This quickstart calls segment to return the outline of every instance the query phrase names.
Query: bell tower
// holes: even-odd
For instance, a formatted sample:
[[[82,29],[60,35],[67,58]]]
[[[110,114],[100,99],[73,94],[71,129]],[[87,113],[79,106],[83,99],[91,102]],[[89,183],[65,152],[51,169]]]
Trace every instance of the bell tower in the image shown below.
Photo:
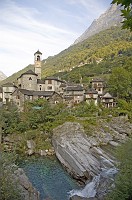
[[[39,50],[35,53],[34,54],[34,66],[35,64],[34,68],[34,72],[38,75],[37,79],[41,79],[41,64],[42,58],[42,54]]]

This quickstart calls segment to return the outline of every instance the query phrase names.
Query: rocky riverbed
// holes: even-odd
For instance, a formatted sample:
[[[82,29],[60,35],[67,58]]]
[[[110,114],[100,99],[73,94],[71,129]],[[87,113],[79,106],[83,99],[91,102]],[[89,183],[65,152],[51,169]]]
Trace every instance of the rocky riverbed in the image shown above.
[[[92,181],[103,173],[104,170],[111,170],[115,169],[116,160],[108,150],[107,152],[107,148],[102,148],[109,145],[111,149],[117,147],[120,143],[124,142],[127,138],[132,132],[132,126],[127,119],[122,117],[114,118],[109,121],[110,122],[104,121],[100,121],[100,126],[97,127],[91,136],[86,136],[84,129],[79,123],[73,122],[67,122],[60,126],[54,129],[53,136],[53,144],[55,151],[56,155],[60,161],[72,176],[78,180],[86,185],[88,180]],[[108,183],[108,179],[106,176],[102,177],[100,182],[96,181],[97,187],[93,187],[94,195],[84,194],[80,191],[79,196],[85,198],[96,197],[99,199],[107,193],[108,187],[106,186],[110,186]],[[106,189],[103,193],[100,189],[103,182]],[[111,182],[111,178],[109,178],[109,183]],[[74,199],[78,199],[75,196]]]

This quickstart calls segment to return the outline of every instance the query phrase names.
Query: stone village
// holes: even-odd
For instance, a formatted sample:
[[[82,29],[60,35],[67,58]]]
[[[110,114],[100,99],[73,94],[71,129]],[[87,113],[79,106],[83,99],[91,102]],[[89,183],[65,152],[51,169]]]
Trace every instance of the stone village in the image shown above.
[[[41,69],[42,53],[38,50],[34,55],[34,70],[29,70],[22,74],[17,79],[17,83],[15,86],[13,83],[9,83],[3,84],[0,88],[0,97],[2,100],[3,105],[9,103],[7,102],[12,102],[17,105],[18,108],[22,111],[24,108],[24,102],[27,101],[32,101],[41,98],[48,100],[51,104],[55,104],[59,102],[63,102],[69,104],[67,105],[72,105],[77,104],[83,101],[85,101],[89,104],[92,100],[96,106],[100,101],[105,107],[109,108],[114,107],[116,104],[114,97],[111,96],[108,92],[104,94],[105,85],[103,80],[98,78],[94,79],[93,78],[91,82],[91,86],[92,87],[87,90],[85,90],[82,84],[77,84],[69,83],[59,78],[53,77],[48,77],[43,80],[41,78]]]

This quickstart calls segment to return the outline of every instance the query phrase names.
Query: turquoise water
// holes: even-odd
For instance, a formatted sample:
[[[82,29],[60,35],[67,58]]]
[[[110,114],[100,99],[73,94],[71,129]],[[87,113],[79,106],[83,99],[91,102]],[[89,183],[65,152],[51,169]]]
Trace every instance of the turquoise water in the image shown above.
[[[29,179],[32,183],[35,188],[40,192],[40,199],[42,200],[46,199],[51,200],[68,200],[69,198],[68,192],[73,189],[75,189],[79,188],[76,181],[71,178],[68,174],[62,167],[56,158],[54,156],[50,158],[41,158],[43,157],[37,158],[30,158],[27,160],[23,161],[20,165],[24,170]]]

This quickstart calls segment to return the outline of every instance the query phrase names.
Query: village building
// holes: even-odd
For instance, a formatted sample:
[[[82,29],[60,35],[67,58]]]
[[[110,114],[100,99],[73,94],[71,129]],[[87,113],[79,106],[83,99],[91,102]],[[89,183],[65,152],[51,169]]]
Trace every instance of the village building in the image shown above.
[[[84,101],[84,91],[83,86],[79,85],[68,85],[68,86],[64,88],[63,99],[64,97],[64,102],[67,102],[69,104],[73,104],[73,103],[77,104],[83,101]]]
[[[45,99],[51,103],[51,104],[55,104],[59,102],[62,102],[63,100],[62,96],[57,93],[54,91],[35,91],[23,89],[19,89],[15,90],[12,94],[12,99],[20,109],[21,110],[23,110],[24,106],[24,103],[27,101],[32,101],[38,99]]]
[[[65,83],[66,82],[58,78],[54,77],[48,77],[44,79],[45,83],[45,91],[54,91],[60,93],[61,89],[60,91],[60,85]]]
[[[104,80],[103,80],[99,78],[94,78],[96,79],[92,79],[91,84],[92,84],[92,88],[96,90],[97,91],[99,96],[102,96],[104,92],[104,89],[105,85],[104,84]]]
[[[87,92],[86,90],[84,94],[85,96],[85,100],[89,105],[92,101],[96,106],[98,103],[98,93],[95,89],[91,88],[87,90]]]
[[[2,98],[3,104],[8,104],[8,102],[10,102],[12,98],[12,93],[18,88],[12,83],[5,83],[7,84],[3,84],[2,87]]]
[[[116,104],[114,97],[110,96],[112,95],[107,92],[106,94],[102,96],[101,101],[101,103],[105,106],[103,107],[109,108],[113,108]]]
[[[24,110],[24,103],[27,101],[32,101],[38,99],[45,99],[51,103],[51,104],[55,104],[61,102],[67,103],[69,105],[79,104],[80,102],[85,101],[90,104],[92,101],[96,106],[98,103],[98,101],[101,97],[101,101],[105,107],[111,107],[115,106],[114,98],[108,93],[104,94],[103,96],[104,90],[104,82],[103,80],[98,78],[94,79],[92,79],[91,84],[92,88],[85,91],[82,85],[80,84],[75,84],[69,83],[56,77],[46,77],[43,81],[41,78],[41,69],[42,53],[38,50],[34,55],[34,68],[32,71],[31,69],[23,73],[18,77],[17,82],[18,82],[16,87],[13,83],[8,83],[4,84],[0,90],[0,98],[2,98],[3,105],[11,101],[17,105],[20,110]]]

